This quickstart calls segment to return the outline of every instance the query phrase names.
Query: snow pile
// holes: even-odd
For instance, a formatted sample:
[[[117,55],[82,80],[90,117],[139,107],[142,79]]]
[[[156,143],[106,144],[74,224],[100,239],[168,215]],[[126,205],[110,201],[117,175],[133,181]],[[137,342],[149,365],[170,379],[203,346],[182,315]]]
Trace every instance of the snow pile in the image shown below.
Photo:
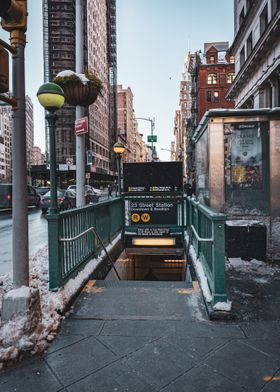
[[[240,258],[230,258],[226,260],[226,270],[230,271],[233,270],[240,272],[241,274],[245,274],[252,279],[260,283],[269,283],[275,274],[280,274],[280,268],[276,266],[272,266],[262,261],[254,259],[247,261]]]
[[[227,312],[231,311],[232,301],[227,300],[227,302],[217,302],[213,307],[214,310],[225,311],[229,311]]]
[[[204,297],[207,302],[211,302],[212,300],[212,295],[209,288],[207,280],[207,278],[204,272],[203,267],[200,261],[196,256],[196,253],[192,245],[190,248],[190,253],[193,263],[195,267],[196,273],[197,274]]]
[[[58,77],[69,77],[74,75],[78,77],[84,85],[91,81],[84,75],[86,74],[79,74],[73,71],[69,70],[65,70],[60,72],[55,76]]]
[[[95,259],[90,260],[83,270],[74,278],[68,281],[64,287],[55,292],[50,292],[48,289],[49,280],[48,271],[48,248],[46,245],[30,259],[30,288],[39,289],[42,319],[34,326],[34,320],[29,320],[25,317],[19,316],[0,326],[0,370],[4,363],[19,359],[27,352],[34,354],[41,352],[47,349],[48,345],[55,337],[61,322],[64,318],[63,313],[67,305],[71,299],[83,285],[104,257],[105,253],[104,251]],[[7,275],[0,276],[0,281],[3,282],[0,293],[0,302],[1,304],[3,295],[11,289],[11,276]],[[119,234],[107,248],[108,252],[121,239]],[[15,291],[17,292],[21,291],[21,294],[26,294],[29,288],[20,288]]]

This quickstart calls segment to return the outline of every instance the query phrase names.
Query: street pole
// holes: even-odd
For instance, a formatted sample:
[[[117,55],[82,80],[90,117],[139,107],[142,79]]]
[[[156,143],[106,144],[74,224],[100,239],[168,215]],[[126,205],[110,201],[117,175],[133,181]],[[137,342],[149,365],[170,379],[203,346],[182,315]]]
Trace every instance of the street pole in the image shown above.
[[[22,286],[29,286],[28,226],[27,199],[27,175],[26,171],[27,167],[26,152],[26,135],[25,112],[25,77],[24,56],[25,44],[26,42],[24,33],[20,31],[15,31],[11,33],[11,45],[16,47],[16,53],[12,57],[12,76],[13,92],[17,103],[13,110],[12,151],[13,183],[12,212],[13,221],[12,232],[13,272],[13,284],[15,288]]]
[[[56,164],[56,151],[55,130],[56,116],[53,111],[49,110],[47,114],[46,115],[46,119],[48,123],[49,127],[49,147],[50,169],[50,186],[51,200],[50,205],[49,214],[54,215],[52,214],[57,214],[58,210],[57,197],[57,187]]]
[[[153,142],[153,135],[155,123],[155,119],[154,117],[151,121],[151,128],[152,144],[151,143],[152,151],[152,162],[154,157]]]
[[[118,196],[121,197],[121,163],[120,165],[121,158],[121,154],[117,154],[117,164],[118,180]]]
[[[85,204],[85,190],[84,192],[85,184],[85,135],[84,134],[80,135],[76,135],[76,183],[77,187],[76,202],[77,207],[81,206]],[[83,0],[76,0],[76,73],[83,73],[83,8]],[[76,119],[82,118],[84,114],[84,110],[83,106],[76,106]]]

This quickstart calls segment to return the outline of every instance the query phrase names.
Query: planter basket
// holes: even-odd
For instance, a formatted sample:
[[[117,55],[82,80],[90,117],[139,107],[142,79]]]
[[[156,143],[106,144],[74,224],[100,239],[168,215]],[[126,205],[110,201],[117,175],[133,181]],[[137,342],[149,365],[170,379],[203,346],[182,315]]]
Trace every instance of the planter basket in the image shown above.
[[[69,105],[78,106],[86,106],[90,105],[95,102],[99,92],[98,91],[92,84],[82,84],[72,83],[68,83],[61,86],[64,92],[66,101]]]

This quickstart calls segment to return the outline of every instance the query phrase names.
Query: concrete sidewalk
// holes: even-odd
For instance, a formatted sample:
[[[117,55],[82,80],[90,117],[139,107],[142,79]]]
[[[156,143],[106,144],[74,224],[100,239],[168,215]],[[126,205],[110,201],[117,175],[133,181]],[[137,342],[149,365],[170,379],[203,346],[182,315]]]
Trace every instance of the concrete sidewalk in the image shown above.
[[[45,355],[25,361],[19,365],[0,374],[0,392],[7,392],[46,392],[64,391],[73,392],[147,392],[152,391],[177,392],[229,392],[250,391],[275,392],[280,390],[280,321],[268,321],[209,322],[198,286],[188,287],[182,282],[131,282],[90,281],[76,302],[71,317],[64,321],[60,332]]]

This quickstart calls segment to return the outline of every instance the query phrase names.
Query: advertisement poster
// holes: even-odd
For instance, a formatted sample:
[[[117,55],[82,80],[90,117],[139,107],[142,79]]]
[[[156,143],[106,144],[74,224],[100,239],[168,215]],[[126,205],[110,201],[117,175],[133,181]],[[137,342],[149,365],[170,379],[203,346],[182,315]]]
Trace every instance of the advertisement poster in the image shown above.
[[[256,188],[261,187],[262,183],[262,145],[260,133],[259,123],[237,123],[232,125],[232,134],[231,157],[231,182],[234,187],[243,188]]]

